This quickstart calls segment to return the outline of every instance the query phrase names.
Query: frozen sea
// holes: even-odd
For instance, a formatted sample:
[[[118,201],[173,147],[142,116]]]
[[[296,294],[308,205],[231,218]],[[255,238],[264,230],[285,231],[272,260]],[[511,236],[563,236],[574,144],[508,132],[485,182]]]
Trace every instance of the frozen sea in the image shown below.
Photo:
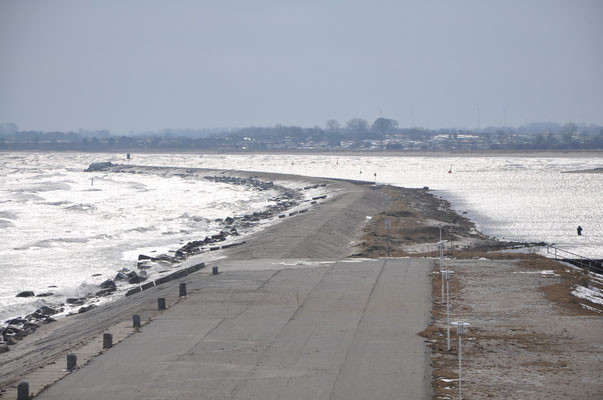
[[[373,181],[407,187],[429,187],[438,195],[450,200],[458,211],[465,211],[483,233],[509,240],[555,243],[561,247],[588,257],[603,258],[603,174],[564,174],[563,171],[602,167],[600,158],[576,156],[542,157],[503,156],[491,157],[297,155],[133,154],[133,160],[125,160],[124,154],[54,153],[0,153],[0,271],[3,283],[0,287],[0,320],[30,312],[49,301],[69,297],[81,296],[96,290],[98,283],[125,267],[132,267],[138,254],[155,250],[162,252],[179,247],[179,243],[202,238],[218,229],[213,220],[265,209],[273,192],[256,192],[251,188],[178,177],[82,172],[91,162],[109,161],[126,164],[234,169]],[[14,294],[23,290],[55,293],[55,299],[39,298],[17,299]],[[575,235],[578,224],[584,228],[583,237]]]

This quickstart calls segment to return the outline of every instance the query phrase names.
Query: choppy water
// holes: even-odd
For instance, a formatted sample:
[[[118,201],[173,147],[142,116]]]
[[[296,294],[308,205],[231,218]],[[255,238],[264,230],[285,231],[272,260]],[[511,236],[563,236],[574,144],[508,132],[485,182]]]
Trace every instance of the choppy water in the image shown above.
[[[68,297],[79,297],[98,290],[98,284],[107,278],[111,278],[123,267],[133,269],[139,253],[154,251],[158,254],[179,248],[183,242],[202,239],[207,235],[218,233],[221,228],[214,220],[264,210],[269,203],[269,198],[277,194],[276,190],[258,191],[246,186],[212,182],[198,178],[186,178],[148,174],[86,173],[82,171],[92,162],[110,160],[120,162],[123,155],[57,154],[0,154],[0,271],[2,278],[0,289],[0,321],[32,311],[44,304],[56,303]],[[16,298],[15,293],[30,289],[37,294],[51,292],[55,295],[47,298]]]
[[[126,161],[123,154],[35,153],[0,153],[0,271],[2,278],[0,289],[0,320],[31,311],[50,300],[43,298],[15,299],[15,293],[23,290],[52,291],[61,298],[82,295],[95,289],[97,284],[125,266],[130,268],[140,252],[178,247],[179,242],[198,239],[216,230],[214,219],[263,209],[272,193],[255,191],[250,188],[177,177],[81,172],[91,162],[108,161],[130,164],[217,168],[289,173],[313,176],[366,180],[408,187],[429,187],[452,202],[458,211],[467,211],[483,233],[510,240],[550,242],[589,257],[603,258],[603,174],[561,174],[562,171],[600,167],[603,163],[596,157],[457,157],[294,155],[209,155],[187,154],[134,154],[132,160]],[[575,235],[578,224],[584,228],[583,237]]]

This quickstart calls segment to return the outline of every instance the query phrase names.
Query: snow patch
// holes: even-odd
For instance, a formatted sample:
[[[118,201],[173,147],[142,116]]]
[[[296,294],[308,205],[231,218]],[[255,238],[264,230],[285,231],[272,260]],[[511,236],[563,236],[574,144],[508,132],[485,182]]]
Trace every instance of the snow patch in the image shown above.
[[[515,271],[511,273],[518,274],[534,274],[539,275],[558,276],[560,275],[556,274],[553,270],[543,270],[539,271]]]
[[[591,302],[595,304],[603,305],[603,290],[596,288],[593,289],[584,287],[585,286],[576,285],[576,287],[572,290],[571,294],[577,297]]]

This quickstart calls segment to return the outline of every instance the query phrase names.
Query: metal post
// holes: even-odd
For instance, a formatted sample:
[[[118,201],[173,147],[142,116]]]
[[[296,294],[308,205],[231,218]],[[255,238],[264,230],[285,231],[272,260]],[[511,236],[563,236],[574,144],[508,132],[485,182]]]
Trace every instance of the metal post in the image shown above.
[[[459,384],[459,400],[462,400],[462,335],[459,333],[458,337],[459,341],[458,357],[459,361],[459,380],[458,378]]]
[[[447,270],[446,279],[446,290],[447,294],[446,296],[447,316],[447,350],[450,351],[450,314],[449,293],[449,275]]]
[[[440,266],[441,286],[441,304],[445,303],[444,302],[444,279],[442,275],[443,271],[443,243],[440,247]]]
[[[442,272],[446,280],[446,299],[447,321],[447,349],[449,352],[451,347],[450,340],[450,302],[449,285],[449,281],[454,273],[454,271],[446,270]]]
[[[444,304],[444,279],[442,275],[443,273],[443,246],[446,241],[445,240],[441,240],[436,244],[438,244],[440,252],[440,267],[441,287],[441,304]]]
[[[387,234],[386,254],[387,257],[391,256],[390,255],[390,235],[391,223],[391,219],[385,219],[385,221],[384,221]]]
[[[68,354],[67,357],[67,370],[71,371],[75,369],[77,366],[77,356],[74,354]]]
[[[112,342],[113,340],[113,335],[110,333],[104,333],[103,336],[103,348],[105,349],[114,347]]]
[[[458,356],[459,362],[459,399],[462,400],[462,337],[464,332],[464,328],[470,325],[469,323],[461,321],[457,321],[450,324],[457,326],[457,332],[459,340]]]
[[[30,399],[30,395],[29,386],[28,382],[21,382],[18,384],[17,391],[17,400],[26,400]]]
[[[390,230],[388,227],[387,232],[387,257],[391,256],[390,255]]]
[[[166,303],[165,298],[159,298],[157,299],[158,303],[158,310],[165,310],[166,308]]]

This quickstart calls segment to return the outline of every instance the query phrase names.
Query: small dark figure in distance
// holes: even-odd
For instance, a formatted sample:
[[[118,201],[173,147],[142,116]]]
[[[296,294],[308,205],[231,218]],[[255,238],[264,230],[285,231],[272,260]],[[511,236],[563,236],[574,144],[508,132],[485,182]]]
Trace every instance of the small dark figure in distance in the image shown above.
[[[579,225],[577,229],[577,233],[580,237],[581,236],[583,228],[580,226]]]

